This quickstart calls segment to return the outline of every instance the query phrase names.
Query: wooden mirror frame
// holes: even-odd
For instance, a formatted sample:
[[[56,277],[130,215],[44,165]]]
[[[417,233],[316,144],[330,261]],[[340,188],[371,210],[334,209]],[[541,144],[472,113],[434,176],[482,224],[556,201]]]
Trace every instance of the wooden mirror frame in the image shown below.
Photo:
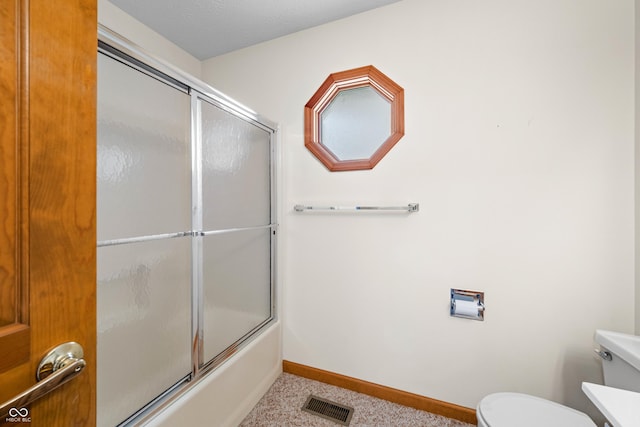
[[[335,73],[330,75],[306,104],[304,110],[305,132],[305,146],[331,171],[344,171],[372,169],[391,149],[404,135],[404,90],[391,79],[371,65]],[[322,142],[320,131],[320,121],[322,113],[341,91],[367,86],[371,87],[391,103],[391,131],[389,137],[385,140],[380,142],[380,145],[370,158],[366,159],[341,160],[329,149]]]

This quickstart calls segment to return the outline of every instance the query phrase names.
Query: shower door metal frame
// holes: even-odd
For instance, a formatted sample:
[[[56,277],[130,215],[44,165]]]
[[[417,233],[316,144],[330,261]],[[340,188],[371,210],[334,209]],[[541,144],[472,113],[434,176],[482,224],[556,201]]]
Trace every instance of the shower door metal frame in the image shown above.
[[[276,290],[277,270],[277,184],[276,171],[277,151],[276,144],[278,128],[276,124],[196,78],[166,62],[148,53],[143,49],[99,23],[98,28],[98,51],[126,64],[148,75],[191,95],[191,134],[190,138],[191,150],[191,198],[192,226],[190,231],[149,237],[154,239],[192,236],[192,282],[191,291],[192,329],[191,372],[187,378],[177,383],[171,388],[124,421],[120,425],[143,424],[153,418],[164,408],[181,396],[193,386],[257,337],[258,333],[277,321],[277,295]],[[203,101],[213,105],[269,133],[270,211],[270,223],[265,225],[204,232],[202,220],[202,144],[200,138],[201,124],[198,103]],[[270,229],[270,316],[245,334],[224,351],[209,361],[203,360],[203,283],[202,264],[198,258],[198,254],[202,254],[202,238],[206,235],[256,229]],[[98,247],[114,245],[127,242],[118,240],[98,241]]]

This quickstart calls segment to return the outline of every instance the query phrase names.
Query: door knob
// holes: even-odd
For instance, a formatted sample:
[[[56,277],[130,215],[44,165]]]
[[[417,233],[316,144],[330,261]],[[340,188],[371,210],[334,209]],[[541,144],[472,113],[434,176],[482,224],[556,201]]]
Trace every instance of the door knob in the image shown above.
[[[73,342],[69,342],[60,345],[48,352],[41,361],[36,372],[36,377],[38,381],[31,387],[12,399],[0,404],[0,418],[5,417],[12,410],[21,409],[41,397],[77,376],[84,368],[87,365],[83,358],[83,348],[77,343]]]
[[[60,345],[51,350],[41,361],[36,372],[36,377],[39,382],[53,373],[71,364],[77,360],[81,360],[84,356],[82,347],[77,342],[69,342]]]

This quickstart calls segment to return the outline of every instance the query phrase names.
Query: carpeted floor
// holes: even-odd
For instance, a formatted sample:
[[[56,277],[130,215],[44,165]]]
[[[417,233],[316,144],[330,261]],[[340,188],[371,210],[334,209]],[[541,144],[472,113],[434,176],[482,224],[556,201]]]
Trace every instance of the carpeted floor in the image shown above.
[[[241,423],[240,427],[287,427],[291,426],[312,427],[336,427],[340,424],[303,411],[302,408],[310,394],[344,405],[354,407],[354,412],[349,426],[384,427],[472,427],[472,425],[386,401],[348,390],[289,374],[284,372],[277,380],[248,416]]]

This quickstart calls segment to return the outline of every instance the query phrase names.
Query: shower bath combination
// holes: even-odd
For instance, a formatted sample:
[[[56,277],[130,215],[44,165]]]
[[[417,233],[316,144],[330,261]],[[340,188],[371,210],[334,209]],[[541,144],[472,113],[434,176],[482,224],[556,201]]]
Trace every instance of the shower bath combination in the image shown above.
[[[145,54],[106,29],[101,27],[98,60],[98,165],[97,169],[98,295],[98,425],[122,425],[144,420],[233,355],[239,349],[275,322],[275,248],[276,232],[274,159],[276,126],[194,78]]]

